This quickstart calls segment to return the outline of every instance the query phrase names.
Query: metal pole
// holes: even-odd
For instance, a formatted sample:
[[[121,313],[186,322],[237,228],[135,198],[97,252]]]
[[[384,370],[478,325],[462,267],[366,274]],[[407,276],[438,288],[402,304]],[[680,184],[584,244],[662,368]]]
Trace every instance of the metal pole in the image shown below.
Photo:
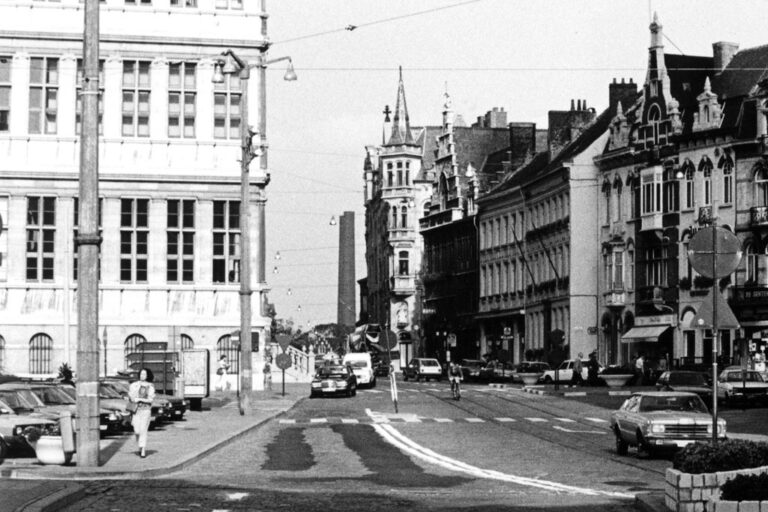
[[[712,323],[713,335],[712,360],[712,379],[713,383],[712,402],[712,440],[713,444],[717,444],[718,437],[717,426],[718,411],[717,396],[717,361],[719,337],[716,294],[718,293],[718,283],[716,263],[717,261],[717,234],[716,223],[715,202],[712,200],[712,250],[713,254],[712,259],[712,276],[713,280],[712,291],[712,301],[713,319]]]
[[[77,294],[78,298],[77,399],[77,465],[84,466],[99,466],[99,410],[98,387],[99,370],[98,309],[98,261],[100,238],[98,227],[98,157],[99,33],[99,0],[85,0],[84,16],[82,106],[82,119],[79,185],[79,227],[76,239],[79,266]]]
[[[241,122],[240,126],[241,138],[241,191],[240,214],[241,243],[240,254],[240,337],[240,379],[239,409],[240,415],[244,415],[250,408],[252,385],[252,374],[251,311],[250,232],[250,187],[249,164],[251,159],[248,98],[248,81],[250,74],[247,63],[240,72],[242,93],[241,100]]]

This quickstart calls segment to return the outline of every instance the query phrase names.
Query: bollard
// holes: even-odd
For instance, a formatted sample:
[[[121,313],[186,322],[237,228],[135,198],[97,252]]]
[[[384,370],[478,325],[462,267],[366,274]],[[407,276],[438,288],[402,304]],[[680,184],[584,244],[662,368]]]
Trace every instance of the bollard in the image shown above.
[[[69,411],[61,411],[59,423],[62,441],[62,447],[65,454],[70,454],[76,451],[75,445],[73,424],[72,419],[72,413]]]

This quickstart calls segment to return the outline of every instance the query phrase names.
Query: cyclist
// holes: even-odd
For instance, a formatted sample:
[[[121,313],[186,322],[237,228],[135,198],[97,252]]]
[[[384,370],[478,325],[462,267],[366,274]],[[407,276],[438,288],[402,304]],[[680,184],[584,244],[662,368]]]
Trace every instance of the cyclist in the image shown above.
[[[455,400],[460,400],[460,382],[462,379],[462,374],[460,366],[455,362],[451,362],[447,372],[449,380],[451,384],[451,389],[453,396]]]

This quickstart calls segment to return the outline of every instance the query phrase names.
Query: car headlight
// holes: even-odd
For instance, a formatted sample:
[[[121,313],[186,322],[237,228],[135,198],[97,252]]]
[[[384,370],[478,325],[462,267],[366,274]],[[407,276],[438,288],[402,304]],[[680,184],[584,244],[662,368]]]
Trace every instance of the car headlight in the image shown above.
[[[321,387],[321,383],[319,382],[312,382],[311,385],[312,388],[319,388]]]
[[[342,388],[348,387],[347,386],[347,382],[343,381],[337,383],[337,387]]]
[[[108,417],[109,421],[117,421],[118,419],[118,417],[116,413],[115,412],[111,412]]]
[[[186,407],[190,407],[191,403],[190,400],[186,399],[183,400],[183,405]]]
[[[665,432],[665,426],[664,424],[656,423],[651,423],[650,426],[650,432],[660,434]]]

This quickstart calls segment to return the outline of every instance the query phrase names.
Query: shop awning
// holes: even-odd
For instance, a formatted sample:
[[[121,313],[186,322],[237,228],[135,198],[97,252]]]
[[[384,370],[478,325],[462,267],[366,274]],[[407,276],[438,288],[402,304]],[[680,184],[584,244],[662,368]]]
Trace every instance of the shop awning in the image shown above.
[[[657,342],[660,335],[671,327],[669,326],[662,325],[660,326],[645,326],[632,328],[626,333],[621,338],[622,343],[628,343],[644,341],[645,342]]]

